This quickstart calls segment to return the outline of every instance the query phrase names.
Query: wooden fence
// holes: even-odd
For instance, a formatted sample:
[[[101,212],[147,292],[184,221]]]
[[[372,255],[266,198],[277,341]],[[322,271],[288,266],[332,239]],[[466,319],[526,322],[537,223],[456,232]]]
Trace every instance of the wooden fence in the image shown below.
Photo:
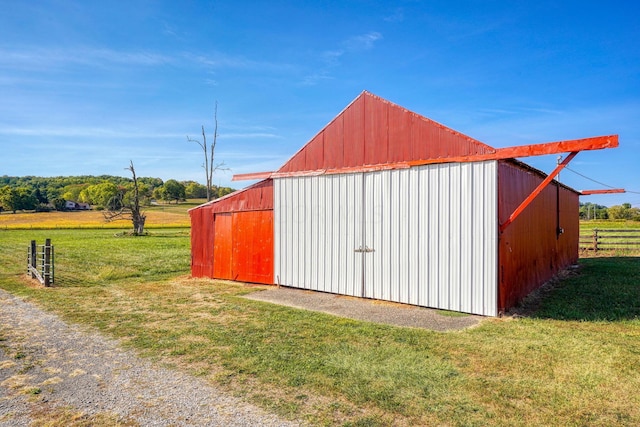
[[[44,245],[36,245],[36,241],[32,240],[28,249],[27,262],[27,273],[32,279],[37,279],[45,286],[51,286],[54,282],[54,249],[50,239],[46,239]]]
[[[580,250],[590,250],[596,252],[606,250],[640,250],[640,229],[593,229],[590,234],[580,234]]]

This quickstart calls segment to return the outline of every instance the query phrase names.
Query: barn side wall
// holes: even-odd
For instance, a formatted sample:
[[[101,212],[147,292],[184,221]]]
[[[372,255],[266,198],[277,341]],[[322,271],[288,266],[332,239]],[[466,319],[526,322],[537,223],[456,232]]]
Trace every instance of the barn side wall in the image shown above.
[[[578,258],[579,224],[579,205],[578,194],[569,188],[559,185],[554,181],[509,225],[499,239],[499,308],[502,312],[514,306],[522,299],[554,276],[560,271],[577,262]],[[503,223],[526,197],[545,179],[541,174],[521,164],[501,161],[498,168],[499,223]],[[558,225],[565,231],[558,236],[556,232]]]
[[[189,211],[191,218],[191,264],[192,276],[235,280],[258,283],[273,284],[273,181],[268,179],[231,194],[223,198],[203,205]]]

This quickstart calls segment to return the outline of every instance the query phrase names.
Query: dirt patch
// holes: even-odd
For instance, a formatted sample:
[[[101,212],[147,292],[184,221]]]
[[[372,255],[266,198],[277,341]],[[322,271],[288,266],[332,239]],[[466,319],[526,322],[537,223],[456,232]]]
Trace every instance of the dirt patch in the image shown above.
[[[252,293],[244,296],[244,298],[326,313],[333,315],[347,318],[397,326],[420,328],[443,332],[461,330],[478,325],[485,318],[481,316],[444,312],[437,310],[397,303],[338,295],[320,292],[284,287],[275,287]]]

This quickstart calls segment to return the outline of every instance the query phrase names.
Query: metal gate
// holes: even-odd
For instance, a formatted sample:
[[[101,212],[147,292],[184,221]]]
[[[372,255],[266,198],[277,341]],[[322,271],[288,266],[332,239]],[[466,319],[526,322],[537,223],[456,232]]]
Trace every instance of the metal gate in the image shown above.
[[[274,181],[275,279],[278,284],[339,294],[393,301],[436,308],[488,315],[497,315],[497,204],[496,161],[421,166],[416,168],[360,173],[281,178]]]

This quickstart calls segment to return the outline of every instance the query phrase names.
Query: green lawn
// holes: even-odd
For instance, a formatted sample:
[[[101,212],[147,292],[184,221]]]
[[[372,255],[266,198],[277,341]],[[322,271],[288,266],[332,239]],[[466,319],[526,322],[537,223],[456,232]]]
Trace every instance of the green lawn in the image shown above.
[[[67,320],[91,326],[160,363],[198,375],[282,415],[301,418],[318,425],[382,426],[387,425],[534,425],[581,426],[640,425],[640,258],[624,257],[582,259],[582,270],[556,286],[533,315],[525,318],[487,319],[481,326],[461,332],[443,333],[373,324],[248,300],[239,297],[257,288],[238,284],[189,278],[189,229],[151,230],[149,237],[117,237],[112,230],[0,230],[0,287],[62,315]],[[26,249],[31,238],[40,241],[50,236],[56,252],[56,286],[47,290],[24,280]]]

